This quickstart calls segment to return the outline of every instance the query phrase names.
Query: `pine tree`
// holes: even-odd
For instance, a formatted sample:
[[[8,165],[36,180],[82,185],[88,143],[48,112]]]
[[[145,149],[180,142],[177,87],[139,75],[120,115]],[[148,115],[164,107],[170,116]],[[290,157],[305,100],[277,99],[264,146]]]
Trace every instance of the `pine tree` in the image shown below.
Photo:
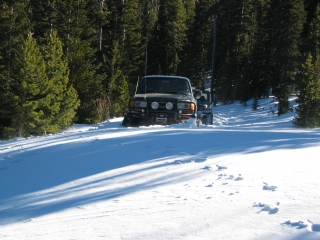
[[[314,17],[311,22],[309,28],[308,36],[306,41],[309,49],[312,54],[312,55],[315,59],[318,56],[320,56],[320,3],[319,3],[316,8]]]
[[[63,43],[64,56],[68,63],[70,72],[69,77],[69,82],[75,89],[77,91],[80,102],[80,106],[77,110],[76,118],[78,123],[96,123],[102,121],[103,111],[101,107],[100,100],[103,94],[102,78],[99,62],[96,57],[97,49],[97,41],[98,31],[95,23],[97,19],[89,19],[90,13],[95,3],[91,0],[67,1],[57,0],[56,6],[57,16],[56,27],[58,36]]]
[[[319,0],[305,0],[304,3],[305,8],[306,12],[306,19],[302,35],[302,40],[303,38],[301,49],[303,56],[306,57],[311,51],[312,55],[314,50],[312,42],[310,42],[310,33],[314,31],[311,29],[311,23],[314,21],[318,21],[315,19],[319,18],[319,10],[318,8],[320,3]],[[314,58],[317,55],[313,55]]]
[[[55,31],[49,36],[47,45],[43,49],[43,55],[45,60],[46,66],[46,72],[49,82],[50,89],[49,90],[48,96],[50,99],[50,105],[47,106],[44,112],[45,116],[47,120],[46,132],[51,132],[55,133],[59,132],[64,128],[72,124],[79,104],[78,95],[75,89],[69,83],[69,70],[67,62],[63,58],[62,44]]]
[[[127,110],[126,108],[130,98],[129,93],[127,79],[126,75],[122,72],[121,68],[123,60],[120,51],[119,42],[114,42],[113,46],[114,46],[113,50],[109,52],[108,56],[106,56],[107,60],[106,59],[107,64],[108,72],[110,79],[108,87],[108,94],[110,105],[109,104],[108,117],[115,117],[124,116]]]
[[[196,5],[198,1],[196,0],[185,0],[183,1],[186,13],[186,25],[187,29],[189,29],[193,26],[194,22],[195,15],[196,15],[195,11]],[[211,6],[210,2],[208,6],[208,7]]]
[[[127,1],[125,6],[124,29],[125,33],[123,43],[124,41],[123,50],[124,60],[122,68],[126,75],[131,77],[132,79],[136,80],[138,75],[139,77],[144,71],[144,60],[145,54],[144,49],[145,45],[145,39],[142,35],[142,27],[141,22],[137,16],[139,15],[139,7],[138,0],[133,0],[131,1]]]
[[[308,127],[312,128],[320,126],[320,59],[314,62],[313,58],[310,53],[304,65],[303,63],[301,74],[301,78],[299,84],[299,93],[297,101],[299,104],[297,108],[297,112],[298,114],[295,120],[296,126],[301,127]]]
[[[96,39],[95,43],[97,51],[97,60],[98,62],[102,62],[102,52],[104,45],[106,36],[105,32],[107,32],[109,20],[110,12],[106,3],[108,1],[104,0],[89,0],[86,8],[88,13],[87,12],[88,17],[91,21],[95,27],[95,31]]]
[[[152,36],[156,21],[157,21],[158,15],[159,4],[157,1],[141,0],[140,3],[141,12],[142,30],[142,34],[145,38],[146,36],[150,37],[151,40],[152,38]]]
[[[1,74],[0,81],[0,137],[11,138],[15,136],[14,129],[10,127],[12,123],[12,115],[15,110],[12,101],[12,91],[14,82],[13,79],[13,75],[15,72],[12,67],[15,63],[16,55],[20,50],[23,43],[21,39],[25,38],[31,29],[31,26],[27,9],[28,1],[24,1],[2,1],[0,5],[0,55],[3,57],[0,60],[0,64],[2,67],[0,70]]]
[[[234,101],[234,93],[235,79],[234,75],[238,73],[238,66],[234,66],[236,58],[234,55],[235,43],[235,38],[239,28],[239,23],[241,19],[239,16],[239,1],[225,1],[219,2],[218,7],[218,26],[219,31],[218,34],[217,57],[220,59],[217,63],[217,70],[218,86],[219,92],[218,90],[219,99],[225,103],[232,102]]]
[[[192,12],[189,7],[188,11],[191,16],[187,15],[189,26],[188,31],[187,29],[188,40],[183,50],[182,60],[179,66],[179,72],[184,76],[189,77],[192,81],[194,85],[200,88],[203,80],[207,72],[211,70],[212,54],[212,35],[213,24],[212,20],[213,16],[212,5],[212,0],[204,0],[196,2],[194,11]]]
[[[239,100],[244,103],[252,96],[251,87],[252,76],[251,75],[253,50],[255,46],[256,42],[255,36],[257,33],[256,8],[252,1],[248,0],[240,1],[232,0],[234,1],[224,1],[219,4],[219,28],[223,30],[219,35],[219,54],[221,64],[227,66],[220,67],[218,73],[221,79],[225,79],[225,83],[219,82],[221,91],[227,91],[222,95],[229,98],[230,101]],[[231,95],[227,96],[227,92],[231,93]]]
[[[177,75],[178,66],[181,60],[180,58],[181,52],[183,48],[186,43],[186,16],[185,9],[181,0],[172,1],[168,0],[163,0],[160,5],[158,17],[156,37],[158,41],[157,53],[154,55],[158,56],[156,60],[159,64],[159,73],[167,75]]]
[[[47,36],[52,33],[53,30],[56,29],[57,13],[57,8],[56,4],[58,4],[56,0],[30,0],[29,7],[31,11],[31,15],[30,20],[33,26],[33,36],[37,41],[40,45],[44,41],[45,41],[46,36]]]
[[[251,72],[251,90],[255,98],[265,97],[269,97],[270,83],[269,85],[270,75],[270,70],[271,58],[270,53],[272,53],[272,28],[269,24],[270,24],[268,12],[270,9],[270,0],[260,0],[256,1],[255,8],[256,9],[255,13],[257,21],[257,30],[255,35],[256,43],[254,46],[252,53],[252,58],[250,70]]]
[[[238,64],[240,65],[238,78],[239,82],[237,88],[236,98],[240,100],[240,102],[246,105],[246,103],[249,99],[253,97],[252,83],[253,79],[252,71],[254,67],[253,64],[253,51],[255,47],[256,43],[257,27],[257,20],[256,18],[257,14],[256,7],[253,1],[249,0],[243,0],[241,7],[241,19],[240,28],[236,40],[238,60]]]
[[[141,4],[142,12],[142,17],[141,15],[142,23],[142,35],[145,39],[144,40],[144,48],[145,46],[144,53],[145,53],[144,57],[144,61],[142,64],[143,71],[142,75],[147,75],[154,74],[158,73],[159,69],[159,65],[156,59],[157,59],[158,47],[158,39],[156,33],[156,24],[158,17],[158,13],[159,3],[156,1],[143,0]],[[137,79],[129,79],[131,83],[136,84]]]
[[[0,139],[4,137],[4,127],[10,124],[6,123],[5,124],[5,120],[9,121],[8,117],[6,117],[8,114],[6,103],[7,96],[8,92],[7,83],[4,71],[4,66],[0,64],[0,121],[1,119],[0,128]],[[2,58],[1,54],[0,57],[0,63],[2,59]]]
[[[91,54],[90,53],[91,48],[87,46],[87,42],[82,41],[79,39],[75,39],[70,46],[68,60],[68,64],[70,71],[69,77],[70,83],[75,89],[79,95],[80,105],[77,111],[76,117],[76,121],[80,123],[97,123],[102,121],[103,110],[99,102],[103,94],[102,89],[102,79],[101,75],[97,74],[97,66],[92,63],[92,59],[87,56]]]
[[[301,35],[303,28],[303,24],[305,20],[305,12],[302,0],[286,1],[278,1],[274,0],[271,5],[273,16],[269,16],[272,21],[274,29],[272,38],[273,44],[272,82],[271,82],[273,91],[279,102],[278,107],[278,115],[285,114],[291,110],[288,99],[288,96],[294,86],[294,81],[299,65],[299,58],[300,56],[299,47],[301,43]]]
[[[24,44],[20,52],[17,56],[15,69],[14,80],[13,100],[15,111],[12,117],[12,123],[11,127],[15,129],[17,136],[28,136],[31,134],[37,134],[44,133],[44,129],[47,124],[47,121],[44,114],[44,110],[49,103],[50,105],[50,98],[47,97],[49,87],[49,83],[46,74],[46,70],[45,63],[39,48],[36,43],[35,39],[30,35],[24,42]]]

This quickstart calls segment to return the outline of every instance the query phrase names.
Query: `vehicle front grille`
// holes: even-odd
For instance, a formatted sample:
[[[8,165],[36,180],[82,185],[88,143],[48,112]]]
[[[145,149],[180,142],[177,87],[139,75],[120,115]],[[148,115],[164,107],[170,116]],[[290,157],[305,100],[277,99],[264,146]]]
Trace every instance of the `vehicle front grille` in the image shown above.
[[[150,101],[148,104],[148,108],[150,111],[176,111],[177,109],[177,103],[173,101],[169,101],[163,102],[165,101],[158,102],[159,106],[158,109],[154,109],[151,107],[151,103],[155,101]],[[173,104],[173,108],[170,110],[167,109],[166,106],[167,102],[171,102]]]

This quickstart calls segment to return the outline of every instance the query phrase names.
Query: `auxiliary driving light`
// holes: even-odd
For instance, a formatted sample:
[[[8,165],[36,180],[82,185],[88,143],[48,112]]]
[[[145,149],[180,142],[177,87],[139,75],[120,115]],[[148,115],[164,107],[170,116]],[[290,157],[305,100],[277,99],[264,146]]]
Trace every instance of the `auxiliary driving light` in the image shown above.
[[[171,102],[167,102],[166,104],[166,108],[169,110],[171,110],[173,108],[173,104]]]
[[[158,109],[159,106],[158,102],[152,102],[151,107],[153,109]]]

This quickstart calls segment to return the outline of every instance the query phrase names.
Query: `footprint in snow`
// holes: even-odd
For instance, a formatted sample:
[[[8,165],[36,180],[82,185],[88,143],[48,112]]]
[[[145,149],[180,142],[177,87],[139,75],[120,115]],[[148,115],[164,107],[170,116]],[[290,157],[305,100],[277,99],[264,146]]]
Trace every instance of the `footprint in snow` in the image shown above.
[[[231,192],[230,194],[229,192],[229,196],[235,195],[236,194],[240,192],[238,191],[234,192],[236,193]]]
[[[194,160],[195,163],[199,163],[204,162],[208,159],[205,157],[201,157],[203,158],[198,158]]]
[[[308,227],[310,224],[310,230],[313,231],[312,228],[312,227],[309,221],[291,221],[289,220],[285,222],[282,224],[287,225],[292,227],[296,227],[296,229],[300,229]]]
[[[228,180],[239,181],[243,180],[243,178],[240,173],[238,176],[238,177],[233,176],[235,175],[220,174],[219,173],[217,180]]]
[[[228,175],[226,174],[219,174],[217,180],[224,179],[226,179],[224,178]]]
[[[263,190],[276,191],[277,189],[277,187],[275,186],[269,186],[267,183],[263,182],[265,185],[264,187],[263,185]]]
[[[205,170],[212,170],[212,167],[210,166],[206,166],[201,169]]]
[[[233,180],[235,181],[239,181],[243,180],[243,178],[240,173],[238,177]]]
[[[219,171],[227,169],[227,167],[216,165],[218,169],[217,170]]]
[[[234,180],[234,176],[232,175],[230,175],[229,178],[226,179]]]
[[[276,191],[277,187],[275,186],[263,186],[263,190]]]
[[[308,231],[316,232],[320,232],[320,224],[316,224],[310,221],[311,220],[303,221],[291,221],[289,220],[285,222],[282,224],[290,225],[288,226],[296,227],[297,229],[306,228],[307,226]]]
[[[256,202],[253,207],[258,207],[262,209],[257,213],[266,212],[268,212],[268,214],[274,214],[278,212],[279,210],[279,208],[272,205],[260,203],[256,204]],[[280,204],[278,201],[277,206]]]

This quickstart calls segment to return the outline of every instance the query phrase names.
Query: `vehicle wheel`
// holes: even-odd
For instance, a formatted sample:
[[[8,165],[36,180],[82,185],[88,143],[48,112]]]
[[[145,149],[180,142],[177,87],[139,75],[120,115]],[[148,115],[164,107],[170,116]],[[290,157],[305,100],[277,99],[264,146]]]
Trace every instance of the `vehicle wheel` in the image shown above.
[[[129,127],[130,125],[130,121],[127,117],[123,117],[125,118],[122,120],[121,126],[125,127]]]
[[[213,125],[213,114],[208,114],[207,117],[207,125]]]
[[[207,115],[203,115],[201,119],[203,124],[207,125]]]
[[[126,117],[125,116],[121,124],[123,127],[139,127],[139,120],[133,119]]]

